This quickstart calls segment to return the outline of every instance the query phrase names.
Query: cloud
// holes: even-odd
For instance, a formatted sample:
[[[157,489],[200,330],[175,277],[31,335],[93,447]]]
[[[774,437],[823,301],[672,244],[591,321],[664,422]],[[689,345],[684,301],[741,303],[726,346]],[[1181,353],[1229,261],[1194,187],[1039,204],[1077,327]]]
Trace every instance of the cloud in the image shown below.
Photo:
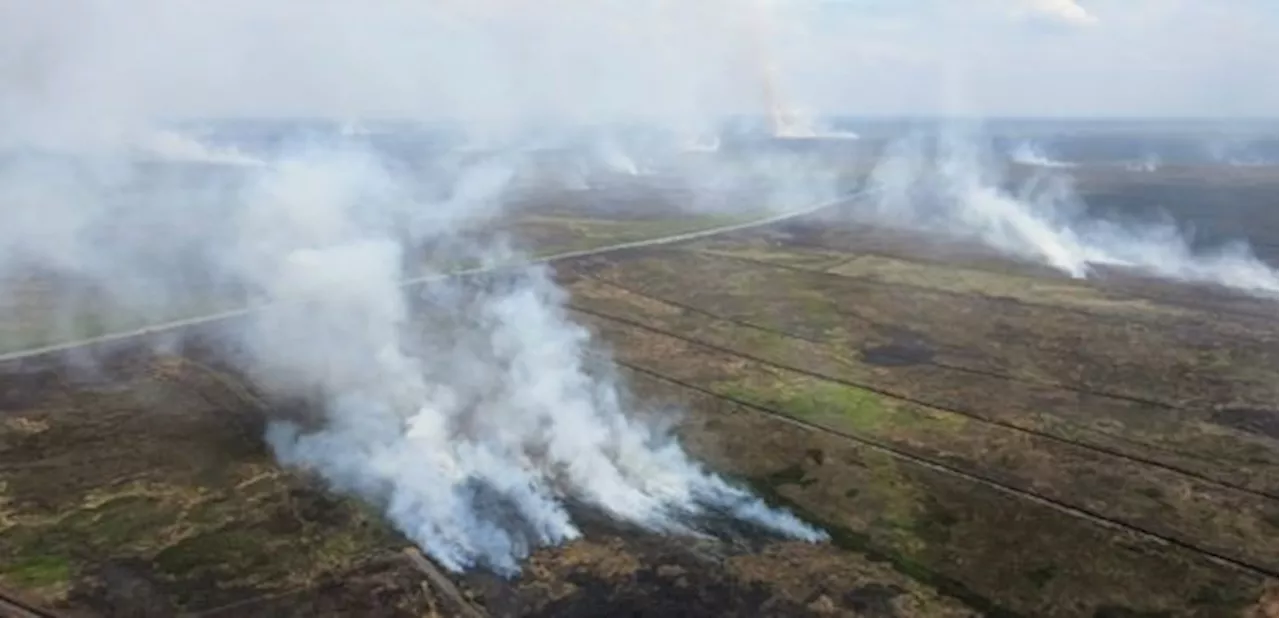
[[[68,133],[110,132],[130,118],[230,115],[370,115],[474,119],[499,129],[551,114],[576,123],[653,116],[697,125],[727,113],[762,112],[759,61],[752,54],[751,12],[735,0],[597,2],[573,0],[529,4],[510,0],[434,3],[381,0],[362,2],[134,0],[126,10],[103,0],[68,0],[63,3],[8,2],[0,4],[0,126],[5,135],[27,130],[16,118],[40,118]],[[888,2],[881,0],[777,0],[759,5],[765,10],[769,44],[782,84],[798,106],[834,113],[943,114],[958,105],[976,113],[1030,115],[1271,116],[1277,108],[1275,3],[1167,0],[1003,0]],[[87,99],[94,105],[71,108],[66,101]]]
[[[1088,26],[1095,23],[1099,20],[1073,0],[1022,0],[1026,6],[1022,9],[1033,17],[1049,21],[1053,23],[1073,27]]]
[[[792,94],[818,109],[854,109],[871,114],[907,115],[960,113],[981,115],[1060,116],[1272,117],[1278,108],[1276,4],[1263,2],[1204,3],[1191,0],[1095,0],[1086,4],[1056,0],[975,0],[971,2],[929,1],[892,3],[849,0],[828,6],[805,40],[779,46],[791,54],[786,67]]]

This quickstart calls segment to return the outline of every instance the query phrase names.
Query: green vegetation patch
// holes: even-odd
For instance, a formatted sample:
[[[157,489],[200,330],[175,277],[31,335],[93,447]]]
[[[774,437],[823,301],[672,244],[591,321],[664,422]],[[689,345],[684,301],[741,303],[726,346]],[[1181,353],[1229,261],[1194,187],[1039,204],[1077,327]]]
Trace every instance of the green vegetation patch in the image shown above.
[[[1186,310],[1166,305],[1158,305],[1145,299],[1117,297],[1081,282],[1067,279],[1035,278],[1020,274],[1012,274],[905,260],[873,255],[865,255],[831,268],[827,272],[851,277],[866,278],[887,283],[920,286],[948,292],[1010,298],[1025,302],[1053,306],[1122,313],[1181,315],[1187,314]]]
[[[24,556],[20,557],[8,567],[0,571],[0,576],[24,589],[45,590],[58,589],[66,586],[71,576],[71,566],[67,556],[50,552],[39,555]]]
[[[818,248],[786,244],[758,236],[756,237],[725,239],[711,239],[697,243],[691,249],[706,254],[819,270],[824,270],[849,260],[852,256],[846,253]]]
[[[806,421],[834,423],[838,427],[861,432],[874,432],[889,428],[902,419],[893,402],[876,393],[808,377],[779,377],[770,381],[749,378],[717,385],[712,389],[736,399],[779,409]]]

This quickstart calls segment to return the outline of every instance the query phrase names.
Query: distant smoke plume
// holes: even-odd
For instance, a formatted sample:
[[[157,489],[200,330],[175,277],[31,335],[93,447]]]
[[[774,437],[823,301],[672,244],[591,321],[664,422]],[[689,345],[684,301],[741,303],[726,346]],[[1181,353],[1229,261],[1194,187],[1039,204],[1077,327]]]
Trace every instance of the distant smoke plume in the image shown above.
[[[1156,172],[1161,166],[1161,159],[1156,155],[1152,154],[1148,154],[1140,160],[1127,162],[1124,164],[1124,168],[1130,171],[1141,172]]]
[[[135,155],[144,159],[154,159],[167,162],[201,163],[219,165],[252,166],[261,166],[265,164],[263,160],[246,155],[233,148],[207,146],[196,139],[175,131],[156,131],[145,135],[131,145]]]
[[[887,151],[870,178],[870,187],[876,192],[874,203],[859,215],[864,220],[910,227],[970,238],[1011,254],[1039,261],[1074,277],[1088,277],[1096,265],[1120,266],[1171,279],[1218,284],[1274,297],[1279,283],[1276,271],[1257,259],[1243,243],[1230,243],[1209,251],[1193,251],[1178,229],[1169,222],[1123,223],[1088,217],[1067,178],[1045,172],[1035,176],[1016,189],[1009,188],[1000,167],[977,132],[956,130],[931,139],[920,135],[894,143]]]
[[[1234,167],[1260,167],[1265,166],[1274,167],[1276,163],[1276,157],[1274,137],[1270,143],[1261,140],[1257,143],[1251,143],[1247,140],[1218,138],[1210,140],[1204,145],[1204,153],[1212,163]]]
[[[1034,143],[1029,141],[1022,141],[1010,151],[1010,159],[1015,163],[1034,167],[1057,168],[1074,167],[1072,163],[1051,158],[1038,146]]]

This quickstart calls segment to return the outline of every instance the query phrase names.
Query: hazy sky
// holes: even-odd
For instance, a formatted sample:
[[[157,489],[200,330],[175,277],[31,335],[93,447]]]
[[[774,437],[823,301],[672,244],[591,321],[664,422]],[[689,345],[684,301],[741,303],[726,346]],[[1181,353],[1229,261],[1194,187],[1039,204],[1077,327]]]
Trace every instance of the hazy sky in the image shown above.
[[[824,92],[824,101],[845,103],[876,111],[918,108],[928,112],[959,108],[987,114],[1046,115],[1276,116],[1277,110],[1277,21],[1277,3],[1271,0],[905,0],[831,0],[824,10],[824,33],[846,32],[839,54],[850,58],[849,68],[830,66],[834,84],[861,83],[861,96],[845,99],[853,90]]]
[[[574,120],[605,120],[642,113],[689,124],[726,112],[762,112],[762,63],[775,63],[780,93],[790,105],[827,113],[880,114],[1276,116],[1277,106],[1277,3],[1273,0],[597,0],[218,0],[0,0],[0,136],[33,129],[79,131],[160,116],[283,115],[461,117],[496,126],[551,114]]]

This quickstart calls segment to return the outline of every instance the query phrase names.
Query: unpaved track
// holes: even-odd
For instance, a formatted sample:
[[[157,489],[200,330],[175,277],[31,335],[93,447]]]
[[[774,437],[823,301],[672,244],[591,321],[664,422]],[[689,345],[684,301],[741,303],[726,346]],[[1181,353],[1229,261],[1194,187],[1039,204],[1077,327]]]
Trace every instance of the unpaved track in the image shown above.
[[[684,233],[658,238],[633,241],[596,248],[565,252],[536,258],[515,264],[473,268],[445,273],[437,273],[404,279],[399,282],[400,287],[407,288],[448,279],[517,269],[535,265],[617,252],[679,243],[766,226],[809,215],[868,195],[871,191],[857,191],[824,202],[751,221]],[[0,354],[0,363],[24,360],[76,349],[183,330],[187,328],[213,324],[247,316],[290,300],[279,299],[272,301],[216,313],[153,324],[136,329],[68,341]]]

